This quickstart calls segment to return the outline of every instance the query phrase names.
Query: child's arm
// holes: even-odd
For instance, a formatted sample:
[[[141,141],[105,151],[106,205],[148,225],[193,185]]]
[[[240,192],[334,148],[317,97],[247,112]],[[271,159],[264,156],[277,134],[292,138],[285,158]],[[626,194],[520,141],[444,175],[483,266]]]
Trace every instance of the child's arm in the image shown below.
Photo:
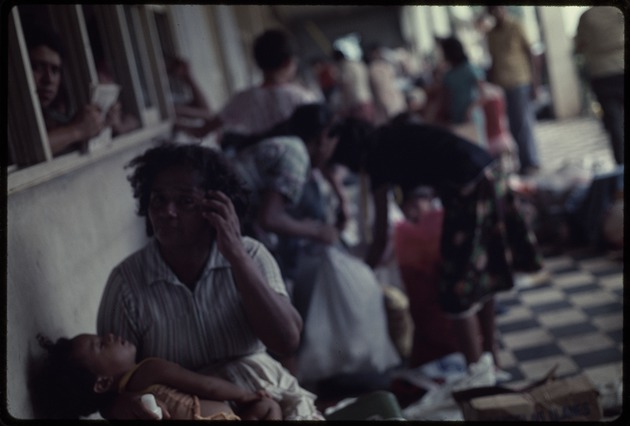
[[[197,373],[184,368],[175,363],[161,359],[155,359],[143,363],[133,375],[128,383],[127,390],[134,392],[139,392],[152,385],[159,384],[169,386],[189,394],[195,395],[202,399],[224,401],[233,401],[237,403],[244,403],[259,400],[262,396],[258,393],[249,391],[223,379]]]

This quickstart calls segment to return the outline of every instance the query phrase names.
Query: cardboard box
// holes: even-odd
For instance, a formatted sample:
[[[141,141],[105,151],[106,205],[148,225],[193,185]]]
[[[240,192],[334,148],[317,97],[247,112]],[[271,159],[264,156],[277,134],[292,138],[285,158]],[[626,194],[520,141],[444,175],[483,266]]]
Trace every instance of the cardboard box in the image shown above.
[[[520,390],[515,390],[498,386],[468,389],[463,391],[453,393],[453,397],[461,408],[464,420],[484,421],[599,421],[602,417],[602,411],[598,396],[598,392],[585,375],[582,374],[562,379],[553,379],[553,370],[543,380]]]

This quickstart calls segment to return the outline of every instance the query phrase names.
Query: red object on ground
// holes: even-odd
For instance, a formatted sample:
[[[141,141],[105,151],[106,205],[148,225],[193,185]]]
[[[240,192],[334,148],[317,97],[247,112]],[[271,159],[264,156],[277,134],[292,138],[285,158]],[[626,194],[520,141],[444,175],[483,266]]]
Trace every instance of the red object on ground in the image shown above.
[[[397,224],[394,233],[394,246],[402,280],[405,286],[409,300],[411,315],[415,324],[413,347],[409,362],[409,367],[413,368],[458,351],[457,345],[452,327],[452,321],[444,315],[438,301],[438,287],[440,256],[440,240],[442,231],[443,213],[441,209],[422,214],[418,223],[403,221]]]

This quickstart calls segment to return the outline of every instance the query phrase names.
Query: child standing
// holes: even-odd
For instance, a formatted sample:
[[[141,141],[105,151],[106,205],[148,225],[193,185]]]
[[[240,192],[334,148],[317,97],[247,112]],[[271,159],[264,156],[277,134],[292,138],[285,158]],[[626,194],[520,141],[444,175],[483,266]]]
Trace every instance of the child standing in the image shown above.
[[[184,420],[282,420],[280,406],[264,391],[251,392],[222,379],[204,375],[188,370],[175,363],[159,358],[147,358],[139,363],[135,363],[136,349],[134,344],[112,334],[101,336],[89,334],[81,334],[71,339],[61,338],[54,344],[43,336],[38,336],[40,344],[50,352],[43,379],[49,387],[46,397],[52,400],[56,410],[62,417],[75,417],[86,416],[100,409],[114,398],[117,393],[154,394],[166,418]]]

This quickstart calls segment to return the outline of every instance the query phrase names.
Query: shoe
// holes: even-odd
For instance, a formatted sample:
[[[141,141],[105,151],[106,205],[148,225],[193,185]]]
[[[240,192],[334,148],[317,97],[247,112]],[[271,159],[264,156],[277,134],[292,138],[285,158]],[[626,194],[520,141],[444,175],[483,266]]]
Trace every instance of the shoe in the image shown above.
[[[497,368],[496,367],[495,372],[496,382],[498,383],[511,381],[510,380],[512,379],[512,374],[504,370]]]
[[[551,276],[548,270],[540,270],[542,271],[527,274],[523,273],[515,273],[515,288],[519,289],[528,288],[543,284],[549,280]]]

